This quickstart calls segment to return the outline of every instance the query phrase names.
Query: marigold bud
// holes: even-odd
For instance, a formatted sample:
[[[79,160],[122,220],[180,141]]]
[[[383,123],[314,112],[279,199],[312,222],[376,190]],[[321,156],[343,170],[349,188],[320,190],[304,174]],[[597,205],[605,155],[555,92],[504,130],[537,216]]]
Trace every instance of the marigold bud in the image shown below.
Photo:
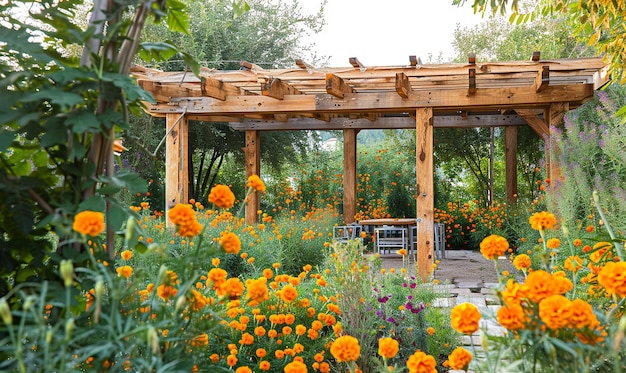
[[[71,339],[71,336],[75,328],[75,322],[73,318],[69,318],[71,319],[68,319],[65,325],[65,340],[68,341]]]
[[[63,277],[65,287],[70,287],[73,283],[74,268],[71,260],[62,260],[60,264],[60,272],[62,279]]]
[[[0,316],[5,324],[8,325],[12,324],[12,314],[9,306],[8,303],[4,297],[0,299]]]

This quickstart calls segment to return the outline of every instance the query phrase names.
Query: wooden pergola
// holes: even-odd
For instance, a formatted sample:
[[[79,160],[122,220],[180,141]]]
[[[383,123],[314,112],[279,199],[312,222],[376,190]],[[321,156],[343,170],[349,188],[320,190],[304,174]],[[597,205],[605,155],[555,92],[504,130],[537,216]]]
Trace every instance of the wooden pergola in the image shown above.
[[[298,59],[294,69],[265,69],[247,62],[241,62],[241,69],[234,71],[202,70],[199,78],[189,72],[164,72],[136,66],[132,71],[139,85],[151,93],[157,104],[147,104],[147,110],[151,115],[166,118],[167,133],[166,152],[166,207],[187,202],[187,162],[188,120],[211,122],[229,122],[232,128],[245,132],[246,175],[261,175],[260,158],[260,131],[343,130],[344,146],[343,210],[345,223],[353,222],[356,211],[356,165],[357,133],[364,129],[416,129],[416,163],[417,217],[421,219],[418,235],[418,272],[423,279],[428,277],[433,261],[433,128],[497,126],[506,128],[506,198],[513,201],[517,192],[516,180],[517,126],[527,125],[548,142],[551,126],[560,126],[565,112],[582,104],[609,80],[607,66],[601,58],[542,60],[537,51],[529,61],[477,63],[472,55],[464,64],[422,64],[418,58],[411,56],[406,66],[365,66],[356,58],[349,58],[350,67],[336,68],[315,68]],[[246,207],[246,222],[256,223],[259,198],[253,193]],[[559,168],[553,165],[547,169],[552,180],[558,180]]]

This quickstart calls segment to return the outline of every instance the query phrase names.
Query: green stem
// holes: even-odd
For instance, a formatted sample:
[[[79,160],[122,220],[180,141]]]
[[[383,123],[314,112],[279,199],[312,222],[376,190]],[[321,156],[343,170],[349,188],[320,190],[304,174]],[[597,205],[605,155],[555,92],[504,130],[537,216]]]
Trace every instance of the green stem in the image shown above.
[[[592,196],[593,199],[601,219],[615,246],[620,261],[624,261],[625,255],[624,257],[623,249],[619,245],[615,244],[616,236],[606,218],[602,209],[600,205],[599,198],[597,191],[593,191]]]

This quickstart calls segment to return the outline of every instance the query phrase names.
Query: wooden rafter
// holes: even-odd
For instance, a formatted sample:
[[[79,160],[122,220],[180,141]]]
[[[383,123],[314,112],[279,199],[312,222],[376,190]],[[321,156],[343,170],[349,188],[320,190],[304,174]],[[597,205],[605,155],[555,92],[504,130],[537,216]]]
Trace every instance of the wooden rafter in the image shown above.
[[[549,66],[541,66],[535,79],[534,87],[537,92],[541,92],[543,90],[549,85],[550,79],[550,73]]]
[[[350,57],[349,60],[350,64],[354,67],[364,70],[367,68],[355,57]]]
[[[468,56],[468,62],[470,66],[469,70],[468,71],[468,95],[472,95],[477,92],[475,91],[477,90],[476,85],[476,57],[474,53],[470,53]]]
[[[336,96],[334,97],[344,98],[344,94],[352,93],[356,91],[351,87],[340,77],[334,74],[326,74],[326,92],[331,95]]]
[[[262,95],[267,96],[282,100],[287,95],[298,95],[303,93],[291,85],[284,82],[278,78],[272,78],[267,82],[263,84]]]
[[[404,98],[408,98],[412,91],[411,84],[410,86],[409,78],[402,72],[396,74],[395,85],[396,92],[402,97]]]

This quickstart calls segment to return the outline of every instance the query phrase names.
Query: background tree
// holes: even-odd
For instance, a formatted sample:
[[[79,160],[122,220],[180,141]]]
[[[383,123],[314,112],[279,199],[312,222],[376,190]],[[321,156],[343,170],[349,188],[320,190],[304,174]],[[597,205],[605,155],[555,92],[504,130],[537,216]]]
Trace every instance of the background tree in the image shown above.
[[[194,15],[190,22],[190,35],[180,35],[166,31],[164,25],[149,25],[142,36],[143,40],[153,42],[165,41],[196,57],[201,66],[225,70],[239,70],[242,59],[265,68],[279,68],[293,66],[295,58],[304,58],[313,63],[320,64],[325,63],[311,52],[313,46],[302,42],[306,34],[319,32],[324,24],[323,13],[324,0],[320,2],[320,9],[316,14],[304,15],[297,1],[281,2],[266,0],[249,0],[250,11],[233,18],[229,0],[208,1],[188,0],[189,13]],[[229,177],[219,171],[226,162],[244,163],[241,150],[245,145],[245,132],[232,130],[226,123],[189,122],[189,153],[190,197],[200,201],[205,200],[208,191],[214,183],[229,183]],[[278,177],[282,166],[288,161],[306,157],[316,136],[314,132],[287,131],[283,132],[264,132],[261,136],[261,154],[262,164],[268,167],[267,172]],[[151,119],[157,139],[145,136],[144,125],[133,126],[127,136],[138,146],[125,155],[130,163],[136,163],[137,151],[142,148],[155,149],[154,144],[159,142],[165,133],[164,119]],[[185,61],[174,55],[166,61],[149,65],[168,71],[181,71],[187,68]],[[145,178],[155,178],[154,167],[138,170]],[[156,207],[163,199],[163,195],[152,195],[151,202]],[[158,160],[158,171],[162,174],[163,164]]]

